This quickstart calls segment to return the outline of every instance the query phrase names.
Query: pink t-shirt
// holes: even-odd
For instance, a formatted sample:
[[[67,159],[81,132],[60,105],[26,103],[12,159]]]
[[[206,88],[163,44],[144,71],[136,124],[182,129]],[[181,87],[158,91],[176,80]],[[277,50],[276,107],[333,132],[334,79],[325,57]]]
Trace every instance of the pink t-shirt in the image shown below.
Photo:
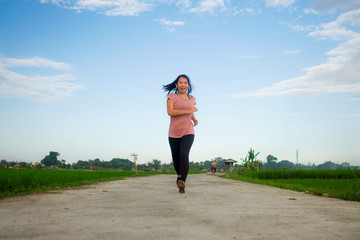
[[[186,135],[190,134],[194,134],[194,128],[191,119],[192,114],[190,113],[178,116],[171,116],[169,131],[169,137],[174,138],[180,138]],[[192,108],[196,103],[195,101],[195,97],[191,96],[191,98],[186,100],[180,97],[176,94],[174,93],[170,93],[168,97],[170,99],[173,101],[173,109],[176,110],[184,110]]]

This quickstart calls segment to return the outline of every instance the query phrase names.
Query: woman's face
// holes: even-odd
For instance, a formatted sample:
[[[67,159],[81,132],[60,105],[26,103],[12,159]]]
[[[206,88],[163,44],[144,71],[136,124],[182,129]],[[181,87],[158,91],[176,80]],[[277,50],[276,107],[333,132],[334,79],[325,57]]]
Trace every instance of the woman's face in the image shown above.
[[[178,92],[181,94],[186,94],[188,87],[189,89],[189,84],[187,79],[183,77],[180,77],[177,84],[176,85],[177,89],[178,87]]]

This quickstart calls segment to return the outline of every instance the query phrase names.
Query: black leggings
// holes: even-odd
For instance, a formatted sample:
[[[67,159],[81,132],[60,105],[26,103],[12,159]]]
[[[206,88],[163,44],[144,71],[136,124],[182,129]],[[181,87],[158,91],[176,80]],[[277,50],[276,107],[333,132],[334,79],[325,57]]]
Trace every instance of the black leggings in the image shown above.
[[[195,135],[191,134],[190,135],[186,135],[181,138],[173,138],[169,137],[169,142],[172,154],[173,161],[174,167],[178,175],[181,175],[181,180],[186,181],[189,169],[189,153],[194,140],[194,136]]]

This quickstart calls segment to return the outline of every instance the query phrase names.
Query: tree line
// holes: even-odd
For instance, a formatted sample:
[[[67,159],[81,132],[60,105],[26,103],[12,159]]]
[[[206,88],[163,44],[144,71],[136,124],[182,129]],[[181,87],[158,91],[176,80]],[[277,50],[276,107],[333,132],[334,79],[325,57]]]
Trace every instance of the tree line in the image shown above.
[[[59,160],[60,153],[52,151],[41,160],[41,161],[34,164],[26,162],[8,162],[4,159],[0,160],[0,167],[2,168],[6,167],[19,168],[37,168],[76,169],[88,169],[92,170],[101,169],[113,169],[130,171],[131,170],[135,170],[135,163],[129,159],[115,158],[109,161],[100,160],[99,158],[86,160],[79,160],[75,163],[67,164],[64,159]],[[300,169],[343,169],[360,168],[357,166],[352,166],[348,163],[344,162],[345,163],[338,164],[328,161],[320,165],[310,164],[305,165],[303,164],[295,164],[287,160],[278,161],[278,159],[272,155],[268,155],[265,163],[255,159],[259,153],[255,154],[255,150],[251,149],[248,154],[241,162],[235,164],[235,167],[244,167],[253,170],[259,170]],[[137,170],[142,171],[174,171],[173,163],[162,163],[159,159],[154,159],[146,163],[140,164],[137,165]],[[189,162],[189,170],[211,170],[211,162],[216,162],[217,169],[221,170],[225,168],[224,163],[225,159],[221,157],[216,157],[215,159],[198,162]]]
[[[278,162],[277,161],[278,159],[272,155],[268,155],[266,159],[266,163],[262,163],[261,165],[261,169],[264,170],[278,170],[285,169],[292,170],[296,169],[313,170],[334,169],[332,170],[339,169],[356,169],[360,167],[358,166],[351,166],[350,163],[344,162],[340,164],[337,164],[330,161],[327,161],[323,163],[318,165],[312,164],[302,164],[298,163],[296,164],[288,160],[282,160]]]

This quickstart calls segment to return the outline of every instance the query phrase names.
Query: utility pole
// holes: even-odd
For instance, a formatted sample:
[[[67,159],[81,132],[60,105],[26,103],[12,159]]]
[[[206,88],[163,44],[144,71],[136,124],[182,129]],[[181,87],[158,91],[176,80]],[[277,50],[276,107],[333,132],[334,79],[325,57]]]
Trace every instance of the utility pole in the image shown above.
[[[138,154],[134,153],[129,154],[134,158],[135,167],[136,173],[137,176],[137,162],[136,164]]]
[[[296,153],[297,165],[298,167],[298,160],[299,154],[298,149],[296,149]]]

